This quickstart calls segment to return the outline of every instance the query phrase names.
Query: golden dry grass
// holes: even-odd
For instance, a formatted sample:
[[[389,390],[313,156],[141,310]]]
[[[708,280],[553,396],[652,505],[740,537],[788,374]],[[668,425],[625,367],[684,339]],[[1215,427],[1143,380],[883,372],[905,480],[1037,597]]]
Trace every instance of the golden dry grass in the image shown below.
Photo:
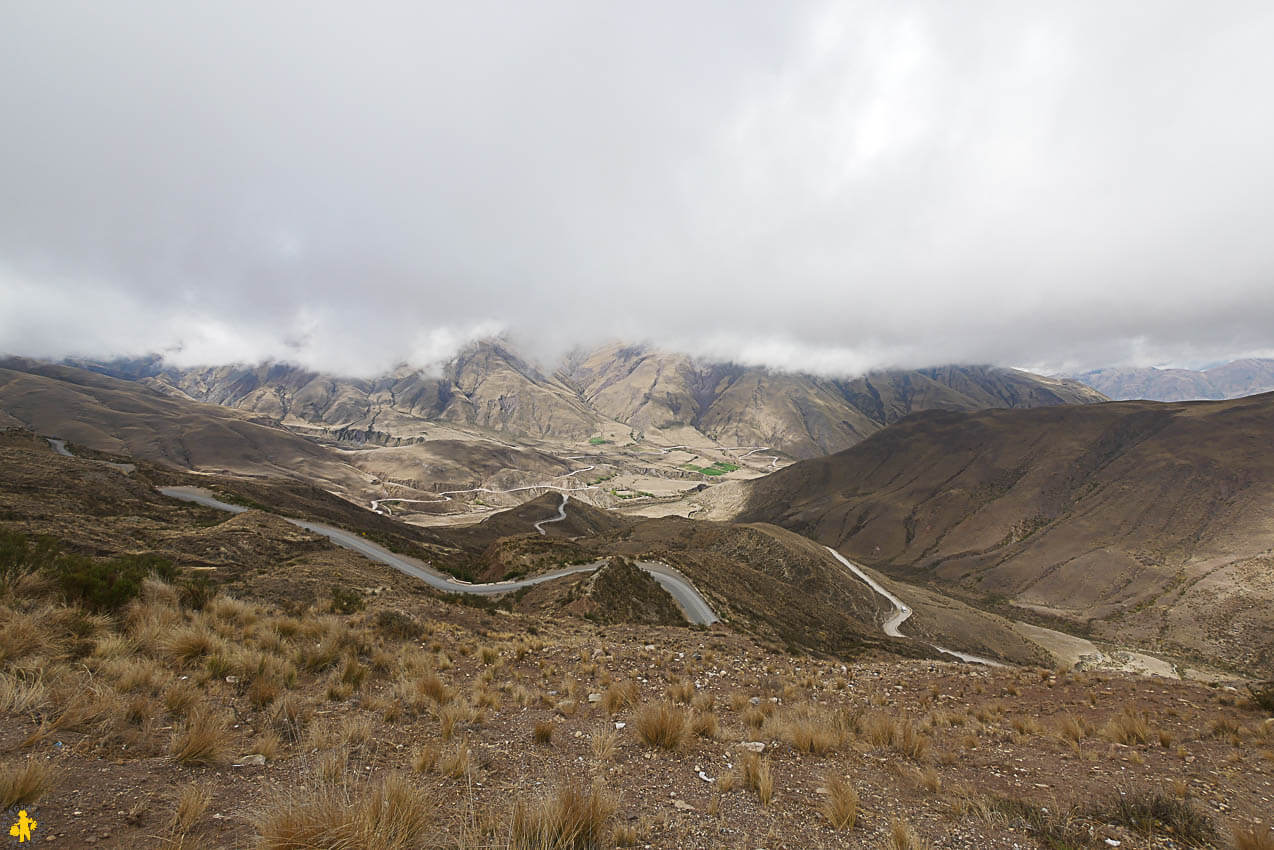
[[[619,736],[615,730],[608,728],[602,728],[594,731],[590,738],[590,749],[594,758],[600,762],[608,762],[613,760]]]
[[[401,775],[393,774],[380,783],[356,789],[343,788],[323,783],[279,797],[256,817],[260,834],[257,850],[298,850],[302,848],[357,848],[361,850],[406,850],[420,846],[433,819],[435,809],[434,802],[426,792]]]
[[[885,845],[890,850],[928,850],[930,845],[916,834],[910,825],[901,819],[894,818],[891,822]]]
[[[25,714],[33,712],[45,705],[47,692],[42,679],[39,675],[12,675],[5,673],[0,675],[0,713]]]
[[[46,763],[32,757],[19,762],[9,762],[0,767],[0,810],[21,804],[26,805],[37,801],[55,785],[55,775],[52,767]]]
[[[189,832],[203,815],[211,803],[212,795],[208,787],[200,783],[192,782],[182,787],[178,794],[173,814],[170,823],[170,829],[174,834],[181,835]]]
[[[824,755],[838,748],[844,743],[846,731],[835,716],[824,710],[806,706],[789,712],[781,728],[781,737],[798,751],[818,755]]]
[[[1086,721],[1081,717],[1069,713],[1062,716],[1058,725],[1058,734],[1064,739],[1077,743],[1081,742],[1091,733],[1091,729]]]
[[[743,782],[747,788],[756,791],[760,800],[763,805],[768,805],[773,798],[774,786],[774,779],[771,766],[768,758],[764,758],[753,752],[748,752],[742,762]]]
[[[616,810],[615,800],[600,784],[594,784],[586,788],[572,781],[562,781],[551,795],[530,803],[520,801],[515,804],[510,823],[511,846],[519,850],[588,850],[605,846],[613,836],[611,821]]]
[[[686,736],[688,728],[688,720],[685,712],[671,703],[665,702],[645,704],[639,708],[634,718],[634,724],[642,741],[648,745],[670,750],[674,750],[680,747]]]
[[[824,785],[827,790],[827,798],[820,807],[820,811],[834,829],[852,829],[856,822],[858,813],[859,799],[857,792],[844,777],[836,773],[829,773],[824,780]]]
[[[441,756],[438,763],[438,771],[453,779],[467,778],[472,776],[475,771],[471,749],[465,742],[458,742]]]
[[[1145,715],[1130,707],[1126,707],[1123,712],[1112,717],[1102,728],[1100,733],[1102,737],[1110,741],[1126,745],[1146,744],[1150,741],[1154,733]]]
[[[223,763],[229,757],[230,739],[228,722],[224,715],[201,708],[192,711],[186,723],[174,735],[170,750],[170,754],[174,760],[187,765],[211,765]]]
[[[699,711],[692,715],[690,726],[692,732],[697,736],[715,740],[719,733],[719,721],[714,711]]]
[[[602,704],[607,713],[613,715],[623,709],[632,707],[636,705],[638,696],[638,689],[636,683],[631,681],[613,682],[603,694]]]

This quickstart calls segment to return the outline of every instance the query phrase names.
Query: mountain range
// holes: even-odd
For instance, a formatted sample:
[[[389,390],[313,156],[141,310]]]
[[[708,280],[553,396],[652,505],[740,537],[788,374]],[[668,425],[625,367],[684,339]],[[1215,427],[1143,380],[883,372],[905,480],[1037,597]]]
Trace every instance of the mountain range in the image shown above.
[[[556,371],[543,371],[498,340],[471,345],[435,373],[407,367],[370,379],[340,378],[285,364],[231,365],[178,369],[155,357],[129,361],[79,362],[74,365],[144,384],[162,393],[233,408],[289,427],[354,441],[396,445],[418,439],[428,424],[443,423],[482,429],[519,440],[583,441],[618,423],[636,433],[690,429],[722,445],[768,446],[795,458],[809,458],[846,448],[914,411],[1046,406],[1104,401],[1105,397],[1080,383],[991,366],[959,366],[880,372],[849,380],[697,360],[684,355],[619,343],[572,355]]]
[[[1215,400],[1235,398],[1267,392],[1274,390],[1274,359],[1241,359],[1203,370],[1118,367],[1098,369],[1071,376],[1113,399],[1122,400],[1143,399],[1164,401]]]

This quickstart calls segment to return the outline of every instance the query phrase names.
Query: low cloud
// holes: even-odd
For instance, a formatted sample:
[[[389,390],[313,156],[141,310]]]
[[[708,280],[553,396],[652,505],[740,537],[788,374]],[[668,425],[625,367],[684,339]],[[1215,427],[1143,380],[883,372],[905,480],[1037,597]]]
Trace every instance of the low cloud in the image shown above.
[[[433,364],[470,340],[500,332],[546,362],[574,347],[620,338],[743,362],[845,375],[883,367],[983,361],[1055,371],[1121,363],[1195,365],[1274,350],[1273,119],[1262,84],[1274,76],[1274,10],[1268,4],[1074,3],[1043,10],[1018,3],[721,3],[600,7],[592,4],[281,4],[230,3],[204,10],[178,5],[23,4],[0,12],[0,108],[9,118],[0,147],[0,351],[45,357],[133,355],[156,351],[181,364],[279,359],[346,374],[372,374],[401,362]]]

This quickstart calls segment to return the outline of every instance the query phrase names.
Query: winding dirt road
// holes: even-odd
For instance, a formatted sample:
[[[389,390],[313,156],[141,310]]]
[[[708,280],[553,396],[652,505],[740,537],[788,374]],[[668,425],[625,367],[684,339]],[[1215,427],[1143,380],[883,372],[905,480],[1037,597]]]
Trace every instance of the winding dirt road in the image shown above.
[[[546,535],[542,525],[560,522],[566,520],[566,505],[569,498],[569,493],[561,493],[562,498],[558,514],[554,517],[534,523],[534,527],[537,532],[542,535]]]
[[[445,592],[484,595],[497,595],[514,591],[568,575],[594,571],[602,565],[603,561],[563,568],[529,578],[510,581],[476,584],[465,582],[439,572],[420,560],[393,552],[354,533],[325,524],[283,517],[287,521],[301,528],[324,536],[337,545],[389,566]],[[637,566],[645,571],[672,595],[691,624],[708,625],[719,620],[711,607],[683,574],[666,564],[650,561],[638,561]],[[160,487],[158,491],[169,497],[235,513],[242,513],[249,508],[220,501],[205,489],[193,487]],[[565,498],[556,518],[544,522],[560,521],[565,516]]]
[[[882,624],[882,630],[889,637],[909,637],[900,633],[900,627],[913,613],[911,608],[871,577],[857,565],[847,559],[833,548],[824,546],[828,552],[854,575],[891,603],[894,609]],[[994,666],[1005,666],[999,662],[982,657],[950,649],[932,643],[928,645],[941,652],[966,662]]]

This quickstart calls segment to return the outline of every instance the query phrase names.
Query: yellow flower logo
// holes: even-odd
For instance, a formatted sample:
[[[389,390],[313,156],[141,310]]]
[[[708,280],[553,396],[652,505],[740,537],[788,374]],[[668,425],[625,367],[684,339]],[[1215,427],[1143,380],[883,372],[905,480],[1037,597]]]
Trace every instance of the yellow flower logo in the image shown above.
[[[18,816],[17,820],[11,827],[9,832],[10,836],[18,838],[18,842],[21,843],[32,840],[31,832],[37,828],[37,821],[29,817],[26,810],[20,810]]]

